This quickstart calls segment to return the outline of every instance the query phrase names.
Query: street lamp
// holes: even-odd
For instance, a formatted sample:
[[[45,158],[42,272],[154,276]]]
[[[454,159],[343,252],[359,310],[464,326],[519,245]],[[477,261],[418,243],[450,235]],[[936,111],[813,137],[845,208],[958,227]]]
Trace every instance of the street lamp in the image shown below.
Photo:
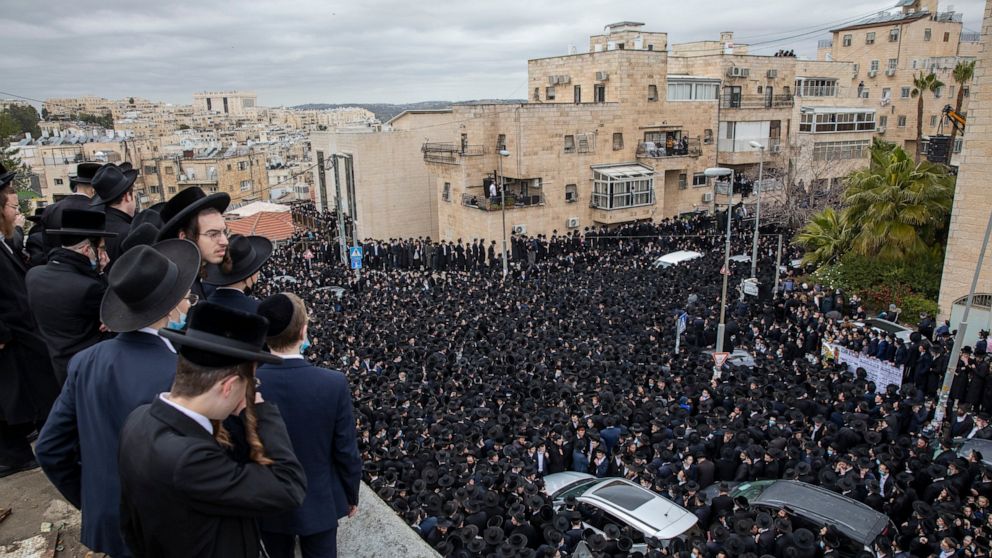
[[[509,156],[510,152],[504,148],[499,150],[499,166],[501,197],[502,229],[502,259],[503,277],[507,277],[508,271],[507,240],[506,234],[505,191],[505,179],[503,175],[503,159]]]
[[[729,271],[729,261],[731,245],[731,222],[730,215],[732,196],[732,189],[728,189],[728,200],[726,216],[727,224],[724,266],[721,272],[723,276],[721,302],[720,321],[718,327],[716,347],[716,352],[723,352],[725,329],[725,323],[726,301],[728,285]],[[733,169],[719,167],[705,168],[704,175],[708,177],[718,178],[733,175]],[[714,196],[714,217],[715,215],[715,194]]]
[[[752,148],[758,149],[760,153],[759,166],[759,175],[757,184],[755,190],[756,199],[755,218],[751,264],[751,277],[756,278],[758,252],[759,236],[760,202],[760,194],[763,177],[763,163],[765,146],[756,141],[750,141],[749,143]]]

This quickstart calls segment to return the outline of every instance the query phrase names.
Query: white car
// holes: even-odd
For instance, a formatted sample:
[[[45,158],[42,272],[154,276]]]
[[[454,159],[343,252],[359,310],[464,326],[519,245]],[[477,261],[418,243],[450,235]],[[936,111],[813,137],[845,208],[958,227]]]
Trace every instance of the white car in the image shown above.
[[[651,491],[623,478],[600,478],[581,472],[562,472],[544,476],[545,492],[552,500],[554,509],[558,512],[565,504],[566,497],[574,497],[579,504],[590,506],[598,511],[596,519],[584,516],[583,526],[603,535],[606,524],[613,524],[622,529],[628,525],[631,529],[633,545],[629,552],[647,552],[646,538],[653,537],[666,547],[668,541],[682,537],[697,525],[698,518],[688,510]]]
[[[680,264],[687,261],[702,257],[701,253],[693,251],[676,251],[659,257],[654,261],[654,267],[665,268]]]

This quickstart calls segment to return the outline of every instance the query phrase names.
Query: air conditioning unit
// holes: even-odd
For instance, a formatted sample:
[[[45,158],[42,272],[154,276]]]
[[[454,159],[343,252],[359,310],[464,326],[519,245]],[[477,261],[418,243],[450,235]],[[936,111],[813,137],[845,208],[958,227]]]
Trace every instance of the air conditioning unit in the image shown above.
[[[549,85],[556,85],[558,82],[558,76],[550,76],[548,77]]]
[[[714,198],[714,196],[712,192],[704,192],[702,196],[702,201],[705,203],[712,203]]]
[[[767,70],[767,78],[772,79],[777,78],[778,74],[778,73],[777,69],[771,69]]]
[[[868,77],[871,78],[875,78],[877,75],[877,70],[870,70],[868,73]]]
[[[568,219],[567,220],[566,224],[568,229],[575,229],[579,227],[579,219],[576,217],[572,217]]]
[[[891,77],[893,77],[896,73],[896,69],[894,68],[890,68],[886,70],[886,76]]]
[[[520,224],[516,225],[512,225],[512,233],[514,234],[518,234],[523,235],[527,233],[526,225]]]
[[[570,76],[566,75],[560,75],[558,76],[557,77],[557,83],[560,84],[566,84],[570,83],[571,79]]]
[[[741,75],[741,68],[736,67],[732,67],[727,69],[727,76],[730,77],[740,77]]]
[[[749,75],[749,69],[747,68],[741,68],[740,71],[740,76],[743,77],[748,77]]]
[[[772,153],[780,153],[782,149],[782,148],[781,144],[775,144],[771,146],[770,151]]]
[[[608,79],[608,72],[602,71],[597,71],[596,74],[596,80],[599,81],[607,81]]]
[[[877,132],[880,134],[884,134],[886,130],[886,127],[884,126],[881,126],[877,127]]]

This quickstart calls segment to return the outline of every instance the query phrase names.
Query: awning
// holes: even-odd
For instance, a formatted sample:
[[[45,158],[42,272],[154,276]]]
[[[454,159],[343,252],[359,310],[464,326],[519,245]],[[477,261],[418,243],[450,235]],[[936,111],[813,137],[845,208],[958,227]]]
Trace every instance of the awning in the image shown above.
[[[593,165],[591,169],[612,179],[621,179],[643,177],[647,178],[652,177],[656,174],[652,168],[638,164],[618,164],[616,165]]]

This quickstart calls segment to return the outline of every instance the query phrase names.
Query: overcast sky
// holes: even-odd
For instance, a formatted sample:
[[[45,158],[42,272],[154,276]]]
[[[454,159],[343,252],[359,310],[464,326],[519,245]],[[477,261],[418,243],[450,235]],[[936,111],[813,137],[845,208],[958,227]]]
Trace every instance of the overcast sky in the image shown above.
[[[526,97],[526,59],[566,54],[570,44],[586,52],[590,35],[601,33],[605,24],[624,20],[645,22],[645,30],[668,32],[670,43],[719,38],[719,31],[734,31],[737,43],[756,43],[806,33],[803,37],[753,48],[755,54],[770,54],[781,48],[793,48],[801,55],[815,57],[816,40],[830,37],[824,29],[891,7],[896,0],[692,0],[641,0],[499,1],[401,0],[251,2],[230,0],[187,0],[147,2],[115,0],[52,2],[34,0],[3,0],[0,39],[0,91],[39,99],[90,94],[113,98],[132,96],[188,104],[194,91],[237,89],[257,91],[259,105],[274,106],[305,103],[396,102]],[[966,31],[980,31],[985,0],[958,0],[939,9],[963,12]]]

